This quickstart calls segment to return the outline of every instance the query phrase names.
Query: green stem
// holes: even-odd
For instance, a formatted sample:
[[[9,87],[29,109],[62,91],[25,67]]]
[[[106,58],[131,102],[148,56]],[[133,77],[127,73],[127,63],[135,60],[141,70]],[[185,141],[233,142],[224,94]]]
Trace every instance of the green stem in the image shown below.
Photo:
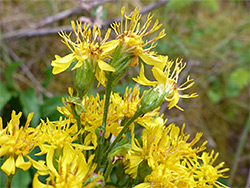
[[[102,158],[102,152],[104,141],[105,130],[107,122],[108,112],[110,102],[110,98],[112,90],[112,87],[111,82],[108,78],[107,85],[105,93],[105,97],[106,95],[105,100],[104,108],[103,119],[101,129],[103,132],[100,139],[99,145],[97,149],[98,149],[97,154],[97,161],[98,165],[97,169],[99,169],[101,164]]]
[[[112,169],[113,169],[114,165],[111,160],[110,162],[109,160],[108,166],[104,174],[104,176],[105,182],[106,182],[108,178],[111,173]]]
[[[106,158],[109,152],[112,151],[112,150],[116,144],[121,138],[124,133],[126,133],[126,132],[129,128],[129,127],[131,124],[132,123],[140,116],[144,113],[141,112],[141,110],[138,110],[134,115],[133,117],[128,120],[130,121],[127,121],[123,128],[112,144],[110,145],[109,149],[105,152],[104,157],[105,158]]]
[[[7,188],[11,188],[12,181],[14,176],[12,173],[11,175],[7,176],[6,180],[6,184],[5,184]]]
[[[239,144],[237,148],[237,152],[236,152],[233,164],[230,175],[229,183],[230,187],[232,183],[236,172],[237,170],[238,165],[240,157],[241,154],[245,145],[249,131],[250,131],[250,115],[249,115],[243,131],[241,135]]]
[[[78,130],[79,132],[82,127],[81,126],[81,122],[80,118],[77,114],[75,108],[74,110],[74,106],[75,105],[71,106],[71,109],[75,120],[76,118],[77,122],[77,123]],[[78,136],[78,144],[82,144],[82,137],[80,133]]]

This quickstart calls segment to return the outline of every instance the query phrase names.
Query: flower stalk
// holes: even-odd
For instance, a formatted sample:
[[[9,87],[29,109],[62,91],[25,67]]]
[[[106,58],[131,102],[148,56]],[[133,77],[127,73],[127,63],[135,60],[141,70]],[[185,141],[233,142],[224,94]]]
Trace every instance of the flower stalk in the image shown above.
[[[11,188],[12,182],[14,176],[12,173],[11,175],[7,176],[6,181],[6,182],[5,186],[6,184],[6,188]]]

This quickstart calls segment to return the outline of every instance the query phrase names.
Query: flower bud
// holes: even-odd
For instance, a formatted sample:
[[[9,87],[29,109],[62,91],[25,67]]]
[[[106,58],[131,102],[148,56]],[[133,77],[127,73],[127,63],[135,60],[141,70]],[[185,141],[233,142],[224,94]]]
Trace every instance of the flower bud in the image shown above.
[[[93,68],[93,64],[87,60],[85,60],[82,66],[75,70],[74,81],[75,87],[78,93],[78,96],[82,99],[83,96],[86,95],[94,79],[95,73],[95,68]]]
[[[144,114],[148,112],[152,111],[161,105],[165,100],[166,93],[165,92],[163,93],[159,92],[157,88],[153,88],[145,92],[142,98],[140,104],[139,102],[140,109],[142,113],[143,114]]]

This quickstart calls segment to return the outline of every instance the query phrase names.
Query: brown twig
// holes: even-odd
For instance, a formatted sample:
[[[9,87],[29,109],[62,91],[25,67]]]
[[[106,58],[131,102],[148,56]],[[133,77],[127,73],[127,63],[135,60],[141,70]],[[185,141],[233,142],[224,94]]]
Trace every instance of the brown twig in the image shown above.
[[[24,64],[20,65],[20,66],[22,70],[27,76],[31,81],[38,92],[39,91],[40,93],[44,93],[46,96],[51,97],[53,96],[53,94],[49,92],[44,88],[41,85],[37,80],[35,77],[27,67],[25,64]],[[20,57],[19,57],[10,49],[8,49],[9,54],[10,54],[15,61],[19,61],[21,60]]]
[[[63,19],[72,15],[78,14],[84,11],[90,12],[93,8],[101,4],[112,1],[113,0],[98,0],[100,1],[95,1],[90,4],[91,3],[82,3],[81,6],[76,8],[65,10],[61,12],[55,14],[51,16],[49,16],[39,22],[34,28],[37,29],[43,27],[47,25]]]
[[[63,30],[64,31],[68,32],[72,31],[72,30],[71,26],[64,26],[51,28],[38,28],[62,19],[73,14],[80,12],[80,7],[76,9],[72,9],[67,11],[64,11],[55,15],[48,17],[45,19],[39,22],[37,26],[33,27],[36,29],[23,29],[3,34],[3,39],[22,38],[28,38],[40,36],[43,36],[51,34],[55,34]],[[151,10],[159,7],[167,3],[170,0],[161,0],[157,2],[149,5],[142,8],[140,12],[142,14],[151,11]],[[105,0],[101,1],[97,1],[92,4],[87,9],[84,5],[81,9],[83,10],[90,11],[92,6],[92,8],[102,3],[108,2],[111,0]],[[121,19],[119,18],[115,18],[117,19],[108,20],[103,22],[101,26],[102,27],[109,27],[110,24],[115,21],[119,21]]]

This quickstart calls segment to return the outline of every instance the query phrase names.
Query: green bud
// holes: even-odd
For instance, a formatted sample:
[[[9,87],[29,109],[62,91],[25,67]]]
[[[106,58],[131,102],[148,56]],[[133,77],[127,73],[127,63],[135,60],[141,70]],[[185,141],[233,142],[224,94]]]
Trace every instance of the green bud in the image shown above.
[[[142,97],[141,101],[138,105],[142,114],[144,114],[148,112],[152,111],[161,105],[165,100],[166,93],[162,93],[162,95],[158,90],[158,89],[154,87],[154,88],[151,89],[145,92],[144,96]]]
[[[82,99],[83,96],[86,95],[90,87],[94,80],[95,74],[95,69],[93,66],[92,62],[90,62],[87,60],[86,59],[83,63],[83,65],[75,70],[74,81],[75,87],[78,93],[78,96]]]

